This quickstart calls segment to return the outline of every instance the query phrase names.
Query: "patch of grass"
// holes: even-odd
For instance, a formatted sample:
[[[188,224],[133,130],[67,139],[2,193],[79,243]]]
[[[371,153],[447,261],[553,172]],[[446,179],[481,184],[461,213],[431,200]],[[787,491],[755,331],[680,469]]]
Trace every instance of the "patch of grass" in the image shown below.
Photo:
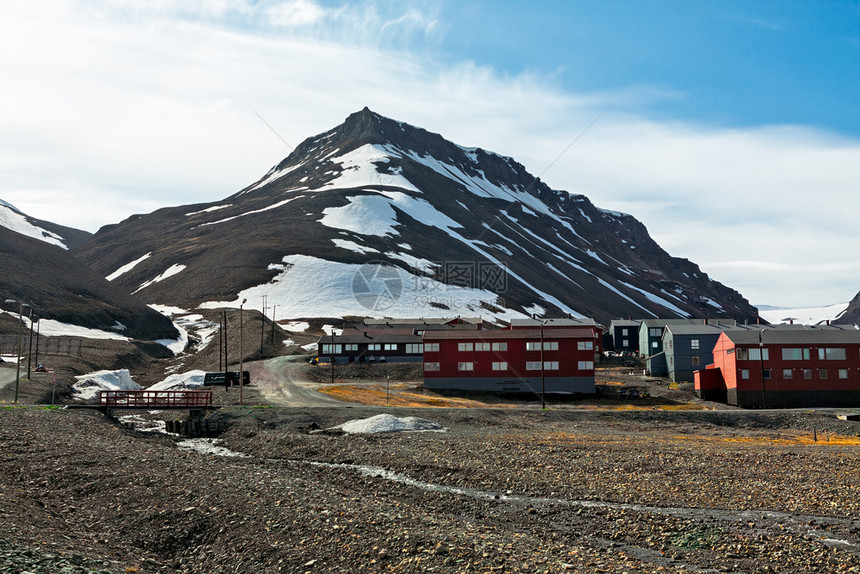
[[[722,538],[724,534],[721,528],[698,528],[685,532],[679,532],[673,535],[670,540],[673,545],[681,548],[694,549],[704,549],[713,548]]]
[[[339,400],[367,405],[422,408],[442,407],[451,408],[477,408],[486,406],[486,404],[469,399],[453,398],[445,397],[433,394],[424,394],[412,392],[387,392],[384,386],[378,385],[359,386],[355,385],[335,385],[323,388],[318,391]],[[392,390],[400,391],[400,388],[392,388]]]

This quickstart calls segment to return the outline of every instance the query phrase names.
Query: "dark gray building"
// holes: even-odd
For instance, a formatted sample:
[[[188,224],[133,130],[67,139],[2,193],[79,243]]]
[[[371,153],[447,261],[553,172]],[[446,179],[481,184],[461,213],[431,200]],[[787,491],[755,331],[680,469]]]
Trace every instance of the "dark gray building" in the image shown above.
[[[639,329],[641,324],[641,320],[629,320],[617,319],[611,321],[609,332],[612,343],[612,349],[607,349],[619,352],[639,352]]]

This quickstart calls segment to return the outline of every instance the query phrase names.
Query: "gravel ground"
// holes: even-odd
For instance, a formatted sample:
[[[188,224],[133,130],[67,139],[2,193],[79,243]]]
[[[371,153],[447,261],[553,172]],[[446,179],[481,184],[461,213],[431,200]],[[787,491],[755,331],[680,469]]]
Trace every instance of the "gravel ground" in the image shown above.
[[[98,412],[2,407],[0,417],[0,572],[589,572],[860,572],[860,424],[838,421],[830,414],[715,411],[699,412],[537,410],[405,409],[358,407],[292,409],[228,408],[214,414],[229,425],[218,444],[241,456],[219,456],[186,449],[180,437],[135,431],[109,421]],[[311,432],[382,412],[426,418],[446,426],[446,432],[402,433],[369,436]]]

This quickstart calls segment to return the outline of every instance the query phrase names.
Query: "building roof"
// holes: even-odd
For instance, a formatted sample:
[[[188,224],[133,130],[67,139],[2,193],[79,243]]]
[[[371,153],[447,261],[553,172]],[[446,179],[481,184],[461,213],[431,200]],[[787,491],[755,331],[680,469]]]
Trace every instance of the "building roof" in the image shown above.
[[[813,327],[798,329],[773,329],[768,327],[763,329],[749,330],[728,330],[724,333],[733,343],[746,345],[751,344],[758,345],[760,341],[765,344],[807,344],[811,345],[830,344],[860,344],[860,330],[852,329],[847,330],[822,327]]]
[[[356,329],[346,329],[339,335],[334,335],[334,340],[335,344],[373,343],[416,343],[421,341],[421,336],[415,333],[415,330],[410,328],[386,328],[382,329],[368,329],[364,330]],[[329,335],[324,335],[319,338],[318,344],[329,344],[333,338]]]
[[[734,325],[738,322],[734,319],[725,319],[700,318],[696,319],[644,319],[641,323],[642,326],[651,328],[664,327],[671,325],[704,325],[706,321],[710,325]]]
[[[480,317],[455,317],[453,318],[372,318],[364,319],[363,324],[369,327],[401,327],[408,326],[425,329],[434,328],[461,328],[471,329],[480,328],[483,324],[483,319]]]
[[[642,321],[641,320],[621,319],[615,319],[611,321],[610,326],[613,329],[617,327],[639,327]]]
[[[592,318],[582,317],[580,318],[554,318],[536,319],[532,318],[516,319],[511,319],[510,324],[511,328],[538,327],[544,323],[545,328],[552,327],[568,327],[591,326],[601,326]]]
[[[424,331],[423,341],[455,340],[472,341],[519,340],[539,340],[541,336],[541,329],[530,329],[468,330],[446,331],[430,330]],[[584,327],[543,328],[543,339],[593,339],[597,337],[595,327],[582,326]]]

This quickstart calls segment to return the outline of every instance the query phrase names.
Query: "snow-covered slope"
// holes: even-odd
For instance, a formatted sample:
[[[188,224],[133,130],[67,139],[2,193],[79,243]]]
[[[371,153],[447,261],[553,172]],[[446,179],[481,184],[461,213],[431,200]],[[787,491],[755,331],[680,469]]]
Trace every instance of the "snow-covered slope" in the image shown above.
[[[760,306],[759,311],[761,317],[771,324],[792,323],[798,324],[815,325],[830,322],[836,322],[842,317],[849,305],[848,302],[821,307],[799,308],[785,308]]]
[[[146,339],[174,338],[177,334],[170,321],[121,289],[114,286],[70,254],[69,249],[89,237],[89,233],[34,219],[22,213],[4,201],[0,201],[0,301],[11,299],[32,305],[26,310],[42,317],[42,334],[50,336],[70,335],[83,338]]]
[[[755,318],[756,312],[740,294],[708,278],[694,263],[669,256],[651,239],[643,225],[630,215],[598,209],[584,196],[551,189],[512,159],[477,148],[463,148],[427,131],[377,115],[365,108],[332,130],[309,139],[254,184],[219,202],[164,209],[104,229],[74,252],[116,284],[154,304],[173,305],[184,308],[246,305],[260,310],[264,294],[286,316],[429,316],[482,315],[488,318],[511,318],[537,313],[589,316],[607,322],[614,317],[712,317]]]
[[[37,239],[62,248],[67,249],[89,238],[90,233],[42,221],[28,216],[7,202],[0,199],[0,226],[25,236]]]

